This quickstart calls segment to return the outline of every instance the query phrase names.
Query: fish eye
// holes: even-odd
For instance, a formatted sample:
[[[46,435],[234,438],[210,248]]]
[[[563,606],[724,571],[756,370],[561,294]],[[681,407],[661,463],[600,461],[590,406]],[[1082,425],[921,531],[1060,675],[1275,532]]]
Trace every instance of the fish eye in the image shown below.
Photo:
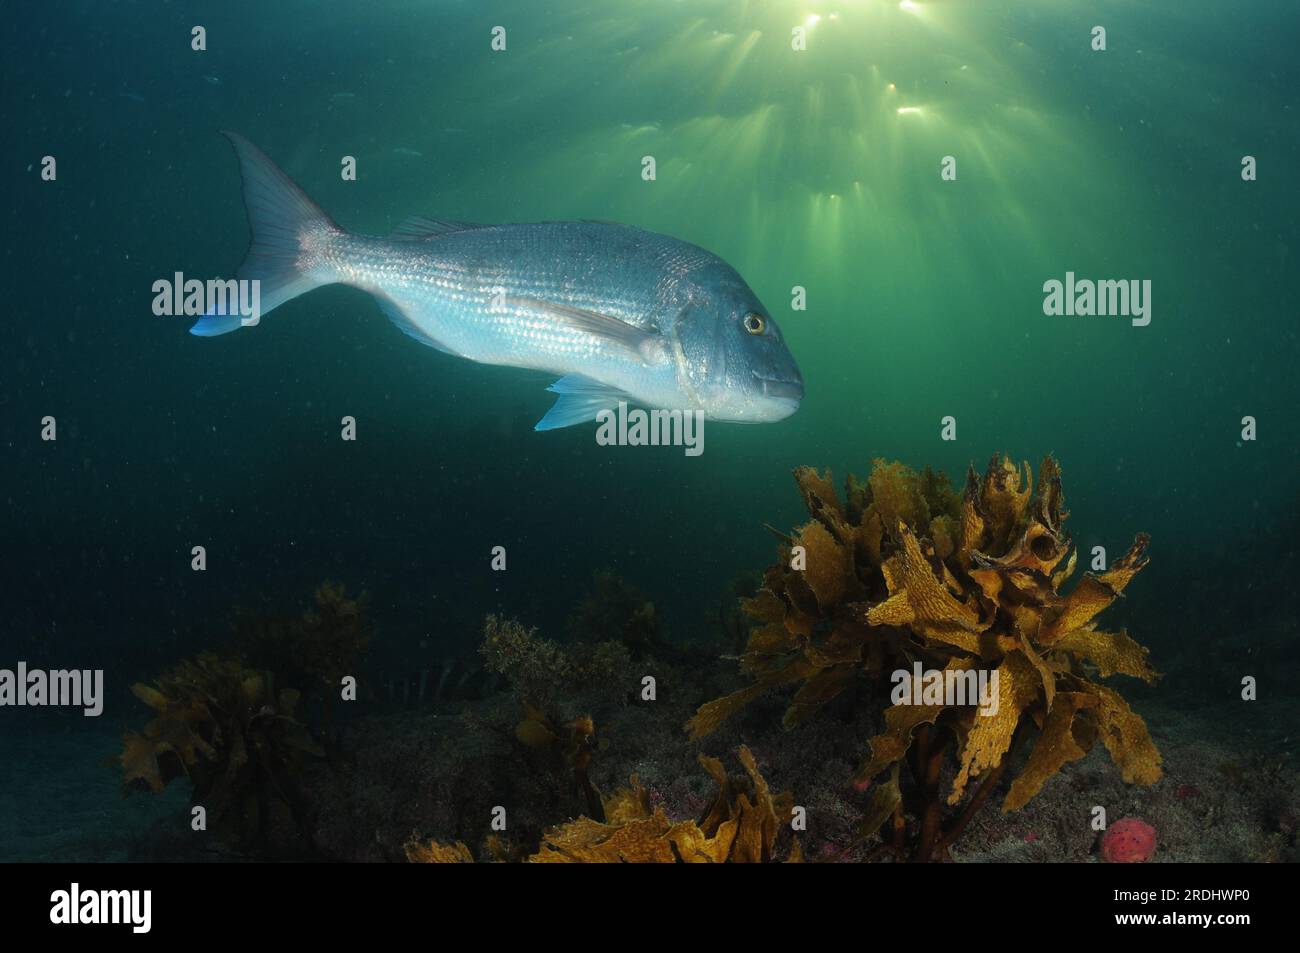
[[[746,331],[752,335],[761,335],[765,330],[766,326],[766,322],[762,315],[752,312],[745,315],[743,319],[743,324]]]

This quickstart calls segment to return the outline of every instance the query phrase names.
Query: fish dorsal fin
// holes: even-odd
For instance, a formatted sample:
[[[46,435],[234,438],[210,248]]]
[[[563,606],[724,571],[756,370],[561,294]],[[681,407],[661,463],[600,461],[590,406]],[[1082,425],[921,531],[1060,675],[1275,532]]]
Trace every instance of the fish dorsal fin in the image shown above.
[[[627,349],[639,358],[648,362],[653,359],[658,336],[654,331],[644,329],[618,318],[573,305],[526,297],[510,297],[510,302],[546,317],[558,324],[586,333],[607,342]]]
[[[411,216],[401,221],[389,236],[390,240],[401,241],[421,241],[454,232],[486,227],[480,224],[449,220],[440,220],[419,216]]]
[[[580,374],[574,373],[561,378],[546,389],[559,395],[555,403],[534,427],[537,432],[563,428],[594,420],[601,409],[612,409],[621,401],[631,401],[630,396],[623,391]]]

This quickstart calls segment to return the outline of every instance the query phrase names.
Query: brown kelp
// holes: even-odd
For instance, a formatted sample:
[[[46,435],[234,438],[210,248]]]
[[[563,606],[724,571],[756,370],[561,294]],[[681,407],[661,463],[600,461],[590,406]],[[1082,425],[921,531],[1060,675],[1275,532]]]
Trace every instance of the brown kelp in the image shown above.
[[[649,793],[634,775],[629,788],[621,788],[603,802],[603,821],[584,817],[547,829],[537,852],[526,859],[532,863],[762,863],[776,861],[780,829],[790,818],[794,800],[788,792],[774,795],[763,778],[750,751],[742,745],[738,753],[745,775],[728,775],[720,760],[701,756],[700,763],[718,784],[718,792],[698,820],[672,821],[662,807],[652,807]],[[463,843],[411,842],[406,849],[408,860],[419,863],[454,863],[472,861],[472,853]],[[796,838],[786,852],[786,863],[803,860]],[[497,858],[505,856],[499,844],[488,844],[488,853]]]
[[[305,697],[319,693],[328,716],[344,675],[358,676],[358,666],[375,634],[366,612],[369,597],[364,592],[355,598],[350,598],[342,584],[326,581],[315,589],[312,604],[298,616],[284,617],[269,613],[241,612],[234,625],[234,643],[241,656],[252,666],[276,672],[282,684],[297,688]]]
[[[997,712],[980,715],[975,697],[954,704],[942,694],[921,692],[883,709],[882,725],[854,779],[859,788],[874,787],[862,827],[863,837],[883,831],[883,852],[916,860],[940,859],[1003,777],[1018,745],[1037,735],[1027,759],[1002,803],[1006,811],[1026,804],[1056,772],[1102,741],[1127,782],[1150,784],[1159,778],[1161,760],[1142,720],[1115,690],[1097,680],[1119,673],[1155,682],[1145,651],[1124,632],[1103,632],[1093,622],[1146,564],[1147,536],[1139,535],[1129,551],[1100,574],[1086,573],[1066,592],[1078,560],[1066,532],[1059,464],[1049,456],[1040,466],[1036,493],[1030,469],[995,456],[981,478],[972,467],[960,495],[940,475],[878,460],[865,483],[849,476],[842,501],[827,474],[801,467],[794,474],[812,520],[783,538],[780,561],[766,570],[764,588],[741,604],[755,623],[739,666],[754,684],[702,706],[686,726],[694,738],[706,735],[758,696],[779,686],[798,685],[783,720],[792,729],[865,675],[881,687],[911,682],[919,664],[929,687],[955,683],[978,670],[997,673]],[[955,773],[941,794],[947,753],[956,755]]]
[[[757,573],[742,573],[732,578],[722,596],[706,615],[705,620],[717,633],[720,640],[728,653],[738,654],[744,651],[751,627],[751,620],[743,608],[744,600],[752,598],[763,582]]]
[[[573,610],[567,622],[570,641],[579,643],[620,642],[628,648],[634,658],[671,649],[662,639],[654,603],[642,592],[629,584],[613,570],[607,569],[595,572],[588,591]]]
[[[304,725],[294,718],[300,695],[294,688],[278,688],[270,672],[248,668],[239,660],[207,653],[186,661],[158,678],[153,685],[134,684],[131,691],[155,713],[143,731],[125,734],[121,761],[124,789],[160,792],[172,781],[183,776],[192,783],[192,803],[205,809],[208,827],[235,849],[249,851],[297,849],[306,841],[304,802],[298,780],[305,759],[322,754]]]
[[[589,779],[591,760],[597,748],[595,723],[589,715],[578,716],[562,726],[556,726],[543,711],[525,702],[525,714],[515,728],[515,737],[519,742],[549,757],[558,773],[570,780],[571,792],[582,798],[589,816],[604,821],[602,800]]]

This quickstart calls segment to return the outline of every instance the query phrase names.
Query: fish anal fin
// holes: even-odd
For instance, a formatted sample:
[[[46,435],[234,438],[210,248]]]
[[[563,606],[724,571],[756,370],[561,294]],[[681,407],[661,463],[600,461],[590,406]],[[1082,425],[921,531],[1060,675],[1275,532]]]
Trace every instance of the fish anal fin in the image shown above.
[[[375,299],[381,309],[394,325],[405,334],[421,343],[448,354],[459,356],[455,351],[431,336],[417,325],[403,308],[393,299],[385,296],[375,295]]]

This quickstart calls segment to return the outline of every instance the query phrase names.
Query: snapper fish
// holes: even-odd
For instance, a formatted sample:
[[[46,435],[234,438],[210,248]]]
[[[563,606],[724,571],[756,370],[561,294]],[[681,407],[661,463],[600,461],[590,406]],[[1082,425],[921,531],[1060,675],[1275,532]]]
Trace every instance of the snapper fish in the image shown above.
[[[672,237],[620,224],[580,221],[488,225],[413,217],[384,238],[353,234],[341,228],[259,149],[242,136],[226,132],[238,156],[252,238],[249,252],[236,277],[260,282],[261,314],[250,318],[209,311],[189,329],[198,336],[222,335],[252,324],[283,303],[323,285],[343,283],[369,292],[396,327],[422,344],[470,361],[553,372],[560,378],[547,389],[559,397],[534,429],[547,431],[589,421],[621,402],[664,410],[701,411],[708,420],[757,423],[779,421],[795,413],[804,394],[802,377],[775,321],[740,275],[716,254]]]

